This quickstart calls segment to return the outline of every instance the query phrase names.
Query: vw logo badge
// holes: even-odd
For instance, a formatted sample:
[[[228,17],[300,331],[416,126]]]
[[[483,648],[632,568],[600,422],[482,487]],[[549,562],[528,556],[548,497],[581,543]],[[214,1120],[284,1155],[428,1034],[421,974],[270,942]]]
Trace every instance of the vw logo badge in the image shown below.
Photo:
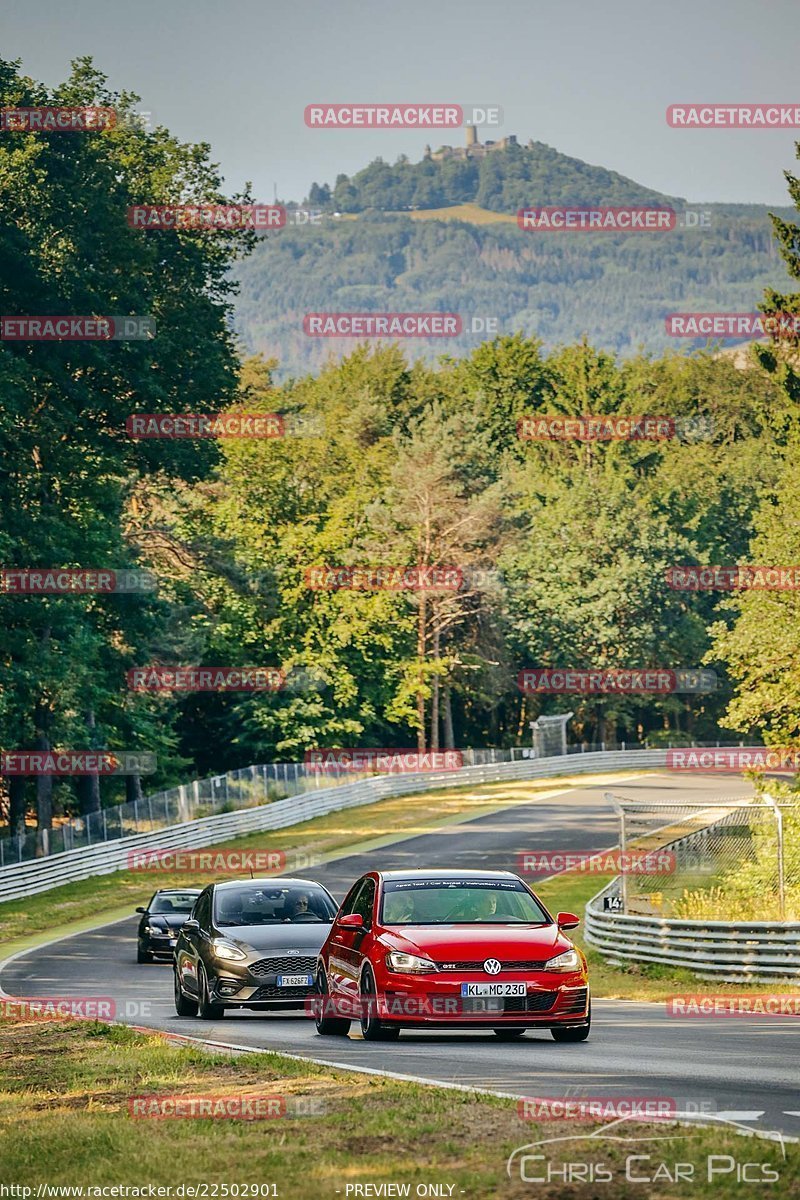
[[[500,973],[501,969],[501,964],[497,959],[491,958],[484,962],[483,966],[486,973],[492,975],[496,975]]]

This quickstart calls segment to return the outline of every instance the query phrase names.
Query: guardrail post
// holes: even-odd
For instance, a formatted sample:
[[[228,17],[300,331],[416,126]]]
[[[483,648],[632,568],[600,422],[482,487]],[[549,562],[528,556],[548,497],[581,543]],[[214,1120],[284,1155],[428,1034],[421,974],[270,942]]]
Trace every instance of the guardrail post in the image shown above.
[[[765,793],[764,798],[773,809],[776,821],[777,845],[777,862],[779,905],[779,917],[781,921],[785,921],[785,893],[783,819],[780,807],[772,796]]]
[[[625,816],[624,809],[613,794],[607,792],[604,797],[606,801],[610,801],[618,813],[620,821],[620,853],[624,865],[624,859],[627,849]],[[623,915],[628,913],[628,889],[627,872],[620,870],[620,883]]]

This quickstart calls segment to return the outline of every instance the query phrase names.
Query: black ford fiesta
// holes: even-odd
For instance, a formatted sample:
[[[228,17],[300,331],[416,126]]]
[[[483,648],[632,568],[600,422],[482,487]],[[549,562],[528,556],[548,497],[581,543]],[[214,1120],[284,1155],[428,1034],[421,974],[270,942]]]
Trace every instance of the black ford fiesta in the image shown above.
[[[190,919],[181,927],[174,953],[174,989],[176,1013],[180,1016],[198,1016],[212,1021],[222,1017],[226,1008],[246,1008],[259,1010],[303,1008],[308,997],[314,994],[315,968],[319,951],[328,934],[338,906],[323,886],[303,879],[275,878],[213,883],[204,889],[195,903]]]
[[[189,916],[193,906],[200,894],[200,889],[160,889],[155,892],[146,906],[137,907],[136,911],[142,914],[137,933],[137,959],[139,963],[152,962],[156,957],[165,956],[172,957],[179,929]]]

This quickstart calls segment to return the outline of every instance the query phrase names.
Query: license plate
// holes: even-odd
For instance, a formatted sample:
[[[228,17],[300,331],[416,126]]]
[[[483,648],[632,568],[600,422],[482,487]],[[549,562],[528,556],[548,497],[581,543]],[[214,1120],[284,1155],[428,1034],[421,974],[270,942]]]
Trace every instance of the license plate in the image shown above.
[[[311,986],[313,979],[312,974],[303,973],[301,974],[289,974],[277,976],[277,987],[296,987]]]
[[[504,982],[490,983],[461,983],[461,997],[502,997],[525,996],[527,992],[526,982]]]

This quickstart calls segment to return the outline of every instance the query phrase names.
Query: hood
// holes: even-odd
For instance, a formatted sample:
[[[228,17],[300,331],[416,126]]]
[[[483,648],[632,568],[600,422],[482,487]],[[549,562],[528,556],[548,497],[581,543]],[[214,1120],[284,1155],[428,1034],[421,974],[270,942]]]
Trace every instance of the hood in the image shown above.
[[[217,927],[217,936],[233,942],[247,952],[250,947],[257,951],[271,951],[281,949],[299,949],[316,952],[321,948],[331,928],[330,923],[304,922],[282,922],[278,924],[246,926]]]
[[[384,931],[380,940],[392,949],[410,953],[420,953],[436,961],[475,961],[491,957],[507,960],[539,959],[543,961],[571,947],[573,943],[553,923],[545,926],[529,925],[504,926],[487,924],[478,926],[453,925],[411,926]]]
[[[147,923],[154,927],[165,927],[171,930],[179,930],[188,919],[190,914],[188,913],[159,913],[153,914],[147,918]]]

